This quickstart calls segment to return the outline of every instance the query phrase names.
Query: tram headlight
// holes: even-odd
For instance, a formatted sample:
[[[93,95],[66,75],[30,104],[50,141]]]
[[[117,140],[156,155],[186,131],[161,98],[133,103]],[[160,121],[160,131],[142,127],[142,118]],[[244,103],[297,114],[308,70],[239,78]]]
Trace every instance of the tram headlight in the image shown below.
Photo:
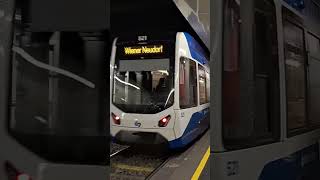
[[[8,180],[32,180],[31,176],[27,174],[20,171],[15,167],[8,161],[6,161],[5,164],[5,168],[8,178]]]
[[[17,180],[32,180],[30,176],[26,174],[21,174],[17,176]]]
[[[158,124],[159,127],[166,127],[168,124],[171,118],[171,116],[169,115],[165,117],[160,120]]]
[[[114,123],[118,125],[120,125],[121,121],[119,116],[118,116],[113,113],[111,113],[112,118]]]

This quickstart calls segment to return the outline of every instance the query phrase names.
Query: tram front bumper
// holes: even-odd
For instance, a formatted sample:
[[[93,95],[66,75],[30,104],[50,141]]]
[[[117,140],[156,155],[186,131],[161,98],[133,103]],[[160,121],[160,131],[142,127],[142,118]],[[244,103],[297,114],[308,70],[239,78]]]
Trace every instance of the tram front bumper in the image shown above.
[[[111,130],[111,135],[114,141],[121,144],[166,144],[170,141],[174,140],[175,139],[174,130],[169,128],[157,129],[146,129],[134,128],[116,127],[112,127]]]

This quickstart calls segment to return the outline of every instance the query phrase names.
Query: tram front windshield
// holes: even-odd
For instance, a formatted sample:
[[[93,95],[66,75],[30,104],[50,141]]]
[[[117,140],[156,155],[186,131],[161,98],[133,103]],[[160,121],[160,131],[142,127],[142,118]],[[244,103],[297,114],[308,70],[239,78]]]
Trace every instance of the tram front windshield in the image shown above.
[[[129,113],[137,113],[148,114],[157,113],[173,105],[174,93],[173,72],[169,58],[155,59],[151,59],[121,60],[121,59],[116,62],[114,74],[113,85],[114,85],[113,92],[113,104],[123,111]]]

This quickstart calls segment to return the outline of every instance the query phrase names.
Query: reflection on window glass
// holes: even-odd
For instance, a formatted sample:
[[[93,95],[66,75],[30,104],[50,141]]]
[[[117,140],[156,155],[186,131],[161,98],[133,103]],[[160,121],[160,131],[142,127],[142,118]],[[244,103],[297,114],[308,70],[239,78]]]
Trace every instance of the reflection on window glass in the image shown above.
[[[288,124],[288,129],[291,130],[303,127],[306,125],[305,108],[306,99],[305,96],[305,85],[306,87],[305,78],[305,52],[304,45],[303,30],[297,26],[287,21],[284,21],[284,30],[285,52],[286,73],[287,93],[287,108],[288,118],[287,116]]]
[[[278,55],[277,24],[276,17],[276,12],[274,4],[272,0],[260,0],[255,2],[254,27],[255,31],[254,36],[254,62],[255,96],[255,103],[254,107],[255,115],[255,123],[254,127],[255,131],[255,136],[262,137],[273,135],[279,130],[275,127],[279,120],[279,70],[278,66],[279,62]]]
[[[276,140],[279,131],[276,126],[279,121],[279,68],[277,31],[276,10],[275,3],[271,0],[260,0],[254,1],[254,10],[251,15],[246,15],[242,17],[240,11],[246,11],[246,6],[240,6],[240,1],[232,0],[226,0],[224,8],[224,46],[223,63],[222,102],[223,132],[224,144],[226,148],[235,149],[251,146],[255,146]],[[253,18],[253,24],[248,24],[248,19]],[[246,38],[249,33],[253,40]],[[245,48],[240,48],[240,44],[246,46]]]
[[[199,90],[200,100],[200,104],[203,104],[208,102],[207,92],[207,88],[208,84],[207,86],[206,72],[204,68],[200,65],[198,66],[199,68]]]
[[[320,57],[319,59],[312,57],[308,60],[309,66],[308,81],[309,86],[308,87],[308,116],[309,114],[308,119],[312,127],[313,126],[319,126],[320,124],[320,113],[319,109],[320,105],[320,77],[320,70],[319,72],[320,66]]]
[[[311,34],[308,34],[308,42],[309,52],[312,54],[319,54],[320,52],[320,39],[316,37]]]
[[[179,82],[180,94],[180,107],[183,108],[188,108],[197,106],[197,81],[196,66],[196,62],[193,61],[187,58],[182,57],[180,60],[180,78]]]
[[[223,87],[223,102],[222,104],[223,108],[224,138],[232,138],[237,137],[237,133],[234,130],[239,128],[240,112],[240,65],[239,67],[240,59],[240,5],[234,0],[228,0],[225,5],[224,18],[224,48]]]
[[[50,113],[48,100],[49,94],[49,89],[48,72],[44,70],[38,68],[24,60],[20,55],[14,54],[13,58],[12,77],[12,98],[11,115],[10,128],[15,131],[32,134],[37,133],[46,133],[47,123],[48,118]],[[48,46],[42,44],[35,48],[31,45],[27,45],[27,39],[32,37],[28,35],[23,36],[25,42],[22,43],[21,46],[24,50],[33,55],[33,57],[39,60],[40,62],[48,64]]]
[[[210,85],[211,87],[210,80],[210,74],[208,73],[206,73],[206,85],[207,83],[206,90],[207,98],[207,102],[210,102]]]
[[[10,117],[8,121],[8,131],[11,137],[28,150],[46,161],[54,163],[93,164],[97,165],[105,164],[105,155],[109,153],[109,147],[105,145],[108,141],[107,132],[109,124],[106,120],[108,96],[107,85],[109,80],[106,76],[109,38],[108,32],[90,32],[82,33],[74,31],[70,32],[34,32],[29,30],[30,26],[24,20],[28,19],[27,3],[23,3],[19,1],[16,5],[16,10],[13,21],[11,61],[11,97],[8,106],[10,110]]]
[[[169,59],[151,59],[144,59],[146,60],[120,60],[120,66],[115,69],[114,79],[113,102],[117,107],[128,113],[156,113],[161,111],[173,105],[173,97],[174,93],[173,89],[173,72],[170,72],[169,63]],[[140,66],[134,66],[135,61],[140,64]],[[145,61],[143,67],[141,65],[141,61]],[[129,67],[128,62],[130,65]]]
[[[308,119],[312,127],[313,126],[319,126],[320,124],[320,118],[319,120],[320,113],[319,109],[320,105],[320,74],[319,70],[320,68],[320,39],[315,36],[311,35],[313,34],[308,34],[308,43],[309,51],[310,55],[308,61],[308,101]]]
[[[60,45],[49,49],[49,40],[56,37],[51,33],[30,33],[26,32],[21,36],[15,38],[20,42],[19,47],[39,62],[58,68],[69,72],[93,83],[95,87],[89,87],[73,79],[61,74],[54,73],[36,66],[28,61],[18,54],[14,54],[12,72],[12,106],[11,110],[12,114],[11,123],[11,128],[18,132],[32,134],[48,134],[71,135],[97,135],[102,134],[105,127],[102,123],[101,117],[102,113],[101,102],[102,92],[100,88],[105,80],[103,78],[103,65],[105,56],[104,51],[105,45],[103,41],[87,41],[83,39],[76,33],[62,33],[58,40]],[[59,54],[59,56],[54,55]]]

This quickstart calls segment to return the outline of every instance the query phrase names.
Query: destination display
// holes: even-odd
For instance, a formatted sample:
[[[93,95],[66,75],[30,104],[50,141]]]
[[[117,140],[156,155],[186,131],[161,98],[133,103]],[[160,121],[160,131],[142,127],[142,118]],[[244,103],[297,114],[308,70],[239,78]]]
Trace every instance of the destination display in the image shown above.
[[[124,54],[127,55],[135,55],[152,54],[160,54],[164,52],[164,50],[163,45],[150,45],[146,46],[141,46],[129,47],[131,46],[127,47],[123,47]]]
[[[138,45],[135,44],[131,45],[121,45],[117,46],[117,59],[123,59],[121,60],[128,59],[146,59],[146,58],[150,59],[165,58],[169,57],[170,51],[168,44],[159,42],[161,43],[144,44]]]

